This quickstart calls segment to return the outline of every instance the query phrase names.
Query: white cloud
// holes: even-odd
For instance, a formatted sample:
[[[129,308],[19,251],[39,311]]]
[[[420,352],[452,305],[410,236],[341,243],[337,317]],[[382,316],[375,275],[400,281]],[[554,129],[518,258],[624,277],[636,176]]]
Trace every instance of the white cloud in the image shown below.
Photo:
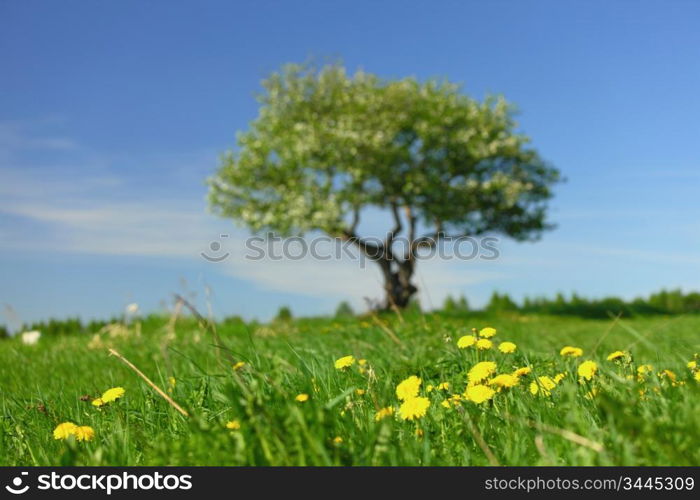
[[[61,151],[69,151],[79,149],[79,145],[69,138],[60,136],[42,134],[38,129],[42,122],[40,119],[39,121],[4,121],[0,122],[0,159],[5,161],[17,152],[38,150]]]
[[[688,254],[666,251],[655,251],[609,246],[600,246],[560,243],[555,246],[559,248],[562,253],[566,253],[568,262],[586,255],[590,257],[595,256],[616,257],[628,261],[641,261],[659,264],[679,264],[700,265],[700,257],[694,254]]]
[[[17,231],[16,238],[0,241],[0,247],[18,250],[27,249],[111,255],[139,255],[173,257],[197,257],[199,253],[217,233],[205,214],[197,214],[197,210],[187,210],[170,202],[142,203],[120,203],[92,201],[87,207],[67,206],[62,202],[50,202],[9,204],[0,208],[0,213],[33,220],[44,225],[47,231]],[[83,199],[79,204],[86,205]]]
[[[40,167],[15,167],[2,164],[0,168],[0,195],[6,200],[13,200],[20,202],[29,200],[36,201],[65,196],[78,193],[88,194],[98,189],[116,189],[122,184],[122,180],[116,176],[103,172],[96,176],[94,167],[72,167],[68,166]]]
[[[319,261],[308,258],[303,260],[257,261],[250,261],[239,259],[232,259],[226,264],[225,273],[254,282],[268,290],[292,293],[321,298],[331,297],[342,298],[356,297],[359,301],[365,296],[376,297],[381,291],[379,270],[374,268],[360,269],[357,263],[345,261]]]
[[[84,167],[22,168],[0,165],[0,195],[3,201],[0,205],[0,233],[4,235],[0,243],[0,249],[103,254],[108,255],[132,255],[196,257],[218,231],[219,224],[205,214],[203,200],[183,200],[149,196],[147,186],[135,191],[119,177],[103,168]]]

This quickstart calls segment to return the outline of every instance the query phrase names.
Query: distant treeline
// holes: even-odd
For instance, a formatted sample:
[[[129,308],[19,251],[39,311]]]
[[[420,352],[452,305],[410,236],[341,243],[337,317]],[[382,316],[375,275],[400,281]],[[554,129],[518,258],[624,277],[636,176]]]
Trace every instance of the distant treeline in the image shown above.
[[[664,290],[652,294],[647,298],[639,298],[629,301],[616,297],[597,299],[584,298],[574,293],[567,297],[561,293],[552,298],[526,298],[519,304],[506,293],[494,292],[483,312],[492,313],[514,312],[523,314],[568,315],[589,318],[606,318],[617,315],[625,317],[648,315],[667,315],[700,313],[700,292],[685,293],[679,290]],[[38,330],[44,335],[54,336],[82,334],[94,334],[107,325],[122,320],[115,318],[107,321],[95,320],[84,322],[78,318],[69,318],[62,320],[53,319],[23,325],[20,331]],[[443,305],[442,313],[461,314],[473,311],[464,295],[457,298],[448,296]],[[356,315],[349,304],[342,302],[334,314],[336,318],[351,317]],[[145,327],[162,325],[162,315],[151,314],[139,319]],[[237,317],[230,317],[221,321],[219,325],[226,328],[247,323]],[[292,317],[291,310],[286,306],[281,308],[274,321],[290,321]],[[0,338],[11,336],[6,327],[0,324]],[[182,317],[180,321],[190,321],[197,323],[193,318]],[[257,322],[247,322],[248,326],[258,324]]]
[[[83,322],[80,318],[74,317],[63,319],[62,320],[52,319],[23,325],[20,332],[35,330],[39,331],[44,335],[66,335],[95,333],[111,322],[117,320],[107,321],[95,320],[87,322]],[[9,332],[5,326],[0,325],[0,338],[9,336]]]
[[[107,320],[93,320],[85,322],[77,317],[70,317],[62,320],[52,319],[22,325],[20,332],[35,330],[39,331],[43,335],[56,336],[82,334],[92,334],[96,333],[106,326],[112,323],[123,321],[121,318],[114,318]],[[139,319],[143,323],[147,323],[152,322],[157,325],[162,324],[162,316],[157,314],[151,314]],[[0,324],[0,338],[9,336],[8,329]]]
[[[569,315],[590,318],[606,318],[612,315],[621,315],[627,317],[645,315],[667,315],[695,313],[700,313],[700,292],[683,293],[680,289],[675,290],[663,290],[652,294],[647,298],[640,297],[629,301],[616,297],[609,297],[598,299],[590,299],[582,297],[574,293],[567,297],[559,292],[553,299],[544,297],[531,298],[527,297],[519,304],[507,294],[494,292],[484,310],[488,312],[517,312],[527,314]],[[469,311],[468,301],[462,296],[456,299],[448,295],[443,307],[443,312],[464,312]]]

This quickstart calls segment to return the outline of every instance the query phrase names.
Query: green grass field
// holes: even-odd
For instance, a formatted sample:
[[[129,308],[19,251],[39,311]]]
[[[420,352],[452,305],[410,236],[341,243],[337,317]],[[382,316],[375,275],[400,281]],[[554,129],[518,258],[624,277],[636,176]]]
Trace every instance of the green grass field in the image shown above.
[[[489,317],[477,314],[461,317],[433,315],[406,317],[403,322],[395,315],[382,317],[386,330],[367,319],[328,320],[312,319],[249,328],[242,324],[218,325],[219,346],[211,333],[186,317],[169,329],[168,318],[151,318],[114,338],[105,332],[98,343],[90,336],[43,337],[36,346],[22,345],[19,339],[0,340],[0,465],[490,465],[700,465],[700,386],[687,364],[700,349],[700,317],[690,316],[601,321],[554,317],[520,316]],[[444,400],[467,389],[467,372],[477,361],[495,360],[500,374],[529,366],[533,370],[514,387],[501,390],[483,404],[463,399],[445,407]],[[424,417],[403,421],[395,389],[398,383],[414,374],[422,379],[419,394],[431,403]],[[107,355],[109,346],[116,349],[188,411],[189,417],[183,416],[116,357]],[[486,325],[497,328],[493,349],[457,348],[458,338]],[[95,436],[91,441],[54,440],[54,427],[65,421],[94,428]],[[553,376],[565,374],[548,395],[530,393],[536,376]],[[111,387],[124,387],[124,396],[99,408],[90,402]],[[599,368],[592,380],[580,384],[576,367],[585,360],[594,360]],[[580,358],[562,357],[558,351],[567,344],[585,350]],[[335,359],[351,354],[357,362],[342,371],[334,367]],[[627,350],[633,358],[623,362],[606,361],[609,352]],[[518,350],[508,355],[496,349],[501,341],[514,341]],[[377,410],[392,406],[394,414],[376,421]],[[639,378],[638,365],[653,364],[653,372]],[[676,373],[676,381],[657,374],[665,369]],[[444,382],[450,383],[449,391],[428,388]],[[228,430],[225,423],[236,420],[241,428]],[[295,401],[298,394],[309,394],[306,402]],[[231,366],[242,360],[246,365],[236,371]]]

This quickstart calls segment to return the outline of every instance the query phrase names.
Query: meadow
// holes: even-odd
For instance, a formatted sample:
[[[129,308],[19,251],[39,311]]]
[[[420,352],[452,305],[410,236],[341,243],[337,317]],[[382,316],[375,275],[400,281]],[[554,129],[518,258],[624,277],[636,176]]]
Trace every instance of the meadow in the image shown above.
[[[700,315],[686,315],[596,320],[528,314],[413,314],[358,318],[289,320],[258,326],[235,321],[206,326],[192,318],[149,317],[129,324],[115,324],[94,335],[43,336],[36,345],[23,345],[19,338],[0,340],[0,465],[700,465],[700,377],[692,362],[699,349]],[[108,353],[110,348],[121,354],[184,410],[179,411],[119,358]],[[54,432],[64,421],[90,428],[93,433]]]

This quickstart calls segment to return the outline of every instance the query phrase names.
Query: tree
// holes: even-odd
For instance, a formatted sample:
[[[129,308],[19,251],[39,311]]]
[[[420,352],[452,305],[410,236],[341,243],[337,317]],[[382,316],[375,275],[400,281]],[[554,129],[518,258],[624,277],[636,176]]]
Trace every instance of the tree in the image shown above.
[[[457,299],[453,299],[452,295],[448,295],[445,300],[443,304],[443,311],[448,313],[459,312],[468,312],[469,310],[468,302],[463,294]]]
[[[465,296],[464,295],[460,295],[460,297],[457,302],[457,306],[459,311],[465,312],[469,312],[469,307],[468,302]]]
[[[287,306],[281,306],[278,311],[273,321],[282,322],[287,322],[291,321],[293,316],[291,309]]]
[[[494,291],[486,308],[487,311],[492,312],[517,311],[518,307],[517,305],[510,297],[507,293],[502,294],[502,295]]]
[[[457,305],[455,300],[454,299],[451,295],[448,295],[445,300],[443,304],[443,311],[450,313],[455,311],[457,309]]]
[[[335,313],[335,318],[345,318],[354,316],[354,311],[351,305],[347,301],[343,301],[338,304]]]
[[[259,97],[259,115],[238,138],[238,149],[224,154],[219,170],[209,181],[209,201],[214,213],[235,219],[255,232],[269,231],[281,236],[301,235],[316,230],[347,241],[380,266],[384,278],[385,306],[406,307],[417,289],[412,280],[419,250],[432,249],[451,238],[499,233],[518,240],[533,240],[551,226],[545,221],[546,202],[552,195],[551,187],[559,178],[558,171],[542,160],[525,135],[517,132],[512,107],[501,97],[487,97],[482,103],[462,93],[460,86],[446,81],[386,80],[360,70],[351,76],[338,64],[318,68],[290,64],[263,81],[264,91]],[[393,228],[379,238],[360,237],[357,230],[364,209],[376,207],[391,215]],[[400,234],[406,243],[398,250]]]

